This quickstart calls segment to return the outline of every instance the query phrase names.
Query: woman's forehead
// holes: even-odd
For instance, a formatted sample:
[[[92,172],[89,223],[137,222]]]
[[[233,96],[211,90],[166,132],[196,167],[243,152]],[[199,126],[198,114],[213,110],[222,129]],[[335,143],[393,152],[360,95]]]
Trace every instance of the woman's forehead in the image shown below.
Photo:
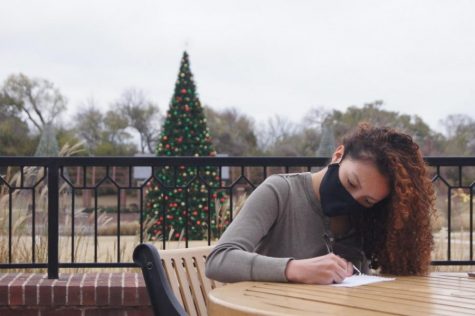
[[[345,171],[347,175],[356,178],[355,180],[358,181],[361,186],[361,189],[365,191],[369,194],[374,195],[375,198],[379,199],[383,198],[388,195],[390,190],[388,177],[380,172],[376,166],[374,162],[366,160],[360,160],[348,159],[347,161],[343,160],[341,164],[341,168]]]

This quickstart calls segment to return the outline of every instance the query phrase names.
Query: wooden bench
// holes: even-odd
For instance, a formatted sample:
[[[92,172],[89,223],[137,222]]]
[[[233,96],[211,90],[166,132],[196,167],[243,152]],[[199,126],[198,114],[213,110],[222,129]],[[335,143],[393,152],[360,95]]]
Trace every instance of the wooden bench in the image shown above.
[[[137,246],[134,251],[133,256],[134,262],[141,267],[149,296],[155,315],[197,315],[202,316],[207,315],[207,294],[213,289],[222,285],[221,283],[206,278],[205,273],[205,261],[212,248],[211,246],[168,250],[163,250],[159,253],[154,245],[145,243]]]

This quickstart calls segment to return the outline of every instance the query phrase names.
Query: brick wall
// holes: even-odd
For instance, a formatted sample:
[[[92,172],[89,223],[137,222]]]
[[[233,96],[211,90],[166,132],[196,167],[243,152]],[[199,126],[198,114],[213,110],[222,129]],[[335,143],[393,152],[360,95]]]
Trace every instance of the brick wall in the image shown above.
[[[16,273],[8,273],[0,274],[0,316],[14,316],[37,316],[63,315],[72,316],[106,316],[110,315],[125,316],[154,316],[152,311],[143,278],[141,274],[124,272],[125,273],[94,273],[72,274],[61,274],[58,280],[49,280],[46,274]]]

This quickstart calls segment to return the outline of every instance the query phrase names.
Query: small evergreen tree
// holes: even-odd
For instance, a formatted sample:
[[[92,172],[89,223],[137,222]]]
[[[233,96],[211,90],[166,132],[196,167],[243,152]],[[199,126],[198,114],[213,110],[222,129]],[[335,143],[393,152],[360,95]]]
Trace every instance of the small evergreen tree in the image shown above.
[[[59,147],[54,126],[50,123],[46,123],[43,128],[41,134],[40,140],[36,149],[34,156],[59,156]]]
[[[322,129],[322,134],[320,143],[316,152],[316,156],[319,157],[331,157],[333,153],[336,148],[335,143],[335,138],[333,129],[331,125],[329,124],[323,124]]]
[[[155,172],[156,181],[150,182],[147,193],[147,217],[153,219],[153,224],[148,231],[149,238],[155,240],[164,238],[174,240],[187,237],[191,240],[203,239],[207,235],[209,224],[213,235],[216,231],[215,210],[216,202],[221,203],[225,202],[225,198],[222,193],[218,194],[215,188],[219,185],[219,179],[216,167],[188,167],[184,166],[174,167],[167,166],[158,168]],[[157,156],[215,156],[216,152],[212,144],[203,109],[197,94],[190,67],[188,56],[185,50],[182,59],[173,97],[165,120],[157,150]],[[188,231],[184,228],[188,219]]]

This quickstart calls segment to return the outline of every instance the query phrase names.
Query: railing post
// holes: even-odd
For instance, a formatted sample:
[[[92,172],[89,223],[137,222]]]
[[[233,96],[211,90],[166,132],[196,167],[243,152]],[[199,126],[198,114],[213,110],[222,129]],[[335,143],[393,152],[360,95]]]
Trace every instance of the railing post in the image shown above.
[[[48,183],[48,279],[57,279],[59,274],[58,251],[58,244],[59,236],[58,238],[59,229],[58,228],[59,222],[58,218],[59,214],[58,210],[59,206],[59,188],[58,179],[59,177],[57,160],[53,158],[48,165],[48,175],[47,179]]]

